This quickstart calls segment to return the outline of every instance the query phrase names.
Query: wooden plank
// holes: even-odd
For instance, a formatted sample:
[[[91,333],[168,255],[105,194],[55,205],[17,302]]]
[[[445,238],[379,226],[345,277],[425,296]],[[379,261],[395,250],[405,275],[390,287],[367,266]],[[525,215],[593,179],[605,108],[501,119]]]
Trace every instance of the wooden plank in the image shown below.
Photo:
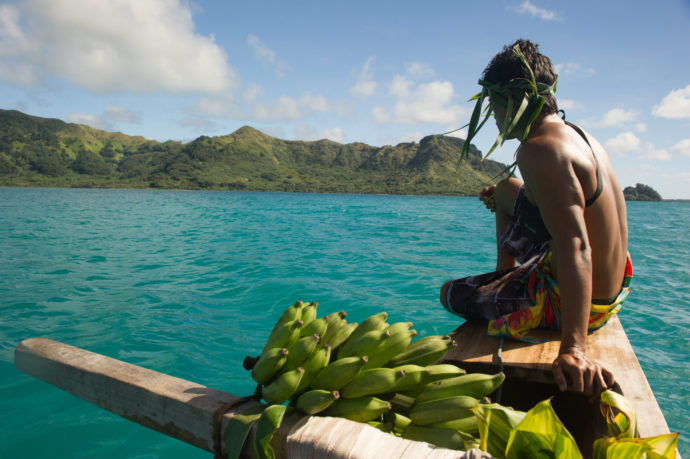
[[[636,409],[640,436],[647,437],[668,433],[669,429],[643,371],[618,318],[614,316],[605,326],[589,334],[586,341],[588,355],[604,364],[614,375],[621,391]],[[503,344],[502,357],[505,372],[508,378],[512,378],[543,383],[553,383],[551,372],[551,364],[557,356],[560,345],[560,332],[545,330],[534,330],[530,335],[547,341],[539,344],[526,343],[506,339]],[[467,322],[451,334],[459,345],[444,357],[444,361],[451,362],[472,371],[497,371],[498,367],[497,353],[500,340],[486,335],[486,325]]]
[[[240,399],[234,395],[44,338],[32,338],[22,342],[15,348],[15,366],[22,371],[56,386],[80,398],[135,422],[214,453],[214,428],[219,411],[223,413],[227,405]],[[302,416],[296,411],[286,416],[272,443],[279,457],[332,457],[367,458],[379,456],[390,458],[490,458],[487,454],[477,450],[464,453],[437,447],[426,443],[407,440],[384,433],[370,426],[340,418]],[[246,402],[230,409],[221,419],[220,432],[224,431],[233,415],[246,409],[257,402]],[[251,457],[251,435],[244,447],[242,457]]]
[[[237,396],[201,385],[44,338],[31,338],[20,343],[15,350],[15,365],[19,370],[56,386],[82,399],[130,420],[208,451],[214,452],[214,415],[218,409],[237,400]],[[236,409],[244,409],[251,405],[245,404]]]

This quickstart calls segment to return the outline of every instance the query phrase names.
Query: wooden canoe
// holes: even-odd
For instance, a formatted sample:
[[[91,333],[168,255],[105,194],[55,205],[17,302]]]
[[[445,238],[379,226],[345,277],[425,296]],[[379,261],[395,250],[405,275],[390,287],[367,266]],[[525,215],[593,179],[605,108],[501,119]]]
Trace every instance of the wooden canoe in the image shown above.
[[[501,404],[526,411],[540,401],[553,396],[552,405],[561,420],[575,438],[584,457],[591,457],[593,440],[600,437],[607,431],[605,421],[600,412],[598,403],[590,404],[585,396],[560,392],[553,382],[551,364],[557,356],[560,345],[560,332],[540,329],[531,331],[529,335],[546,342],[536,344],[486,337],[486,325],[466,322],[452,333],[458,345],[444,357],[443,361],[456,364],[470,372],[496,373],[499,369],[499,348],[506,380],[503,386]],[[587,354],[600,362],[613,373],[616,379],[614,390],[622,394],[631,402],[637,414],[638,429],[641,437],[649,437],[669,433],[669,429],[648,382],[618,317],[614,315],[605,326],[589,334],[587,338]]]
[[[44,338],[31,338],[20,343],[15,350],[15,365],[19,370],[56,386],[78,397],[130,420],[216,454],[224,454],[220,435],[233,415],[258,402],[239,400],[238,396]],[[391,436],[367,425],[338,418],[302,416],[295,413],[287,416],[273,441],[273,446],[279,457],[386,458],[457,457],[479,458],[490,456],[477,450],[463,453]],[[592,441],[602,433],[604,422],[597,405],[591,405],[583,397],[559,392],[551,380],[550,365],[558,351],[558,333],[539,330],[539,335],[547,342],[535,345],[505,340],[501,347],[502,367],[507,376],[501,395],[501,404],[527,411],[537,402],[552,396],[554,409],[576,439],[585,457],[591,456]],[[668,427],[641,368],[619,321],[615,317],[604,327],[588,336],[588,353],[605,364],[617,378],[616,389],[629,399],[637,411],[640,435],[644,437],[668,433]],[[487,337],[485,326],[465,323],[451,334],[459,345],[442,359],[471,371],[496,372],[499,368],[498,352],[500,340]],[[245,448],[244,455],[251,456],[251,449]]]

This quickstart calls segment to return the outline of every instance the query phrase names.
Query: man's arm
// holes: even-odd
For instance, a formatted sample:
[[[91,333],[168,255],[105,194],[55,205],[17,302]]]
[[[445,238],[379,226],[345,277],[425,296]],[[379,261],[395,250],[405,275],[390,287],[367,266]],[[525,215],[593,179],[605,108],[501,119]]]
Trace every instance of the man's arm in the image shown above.
[[[592,271],[591,252],[584,218],[585,198],[579,181],[569,161],[562,155],[558,155],[546,145],[535,145],[525,144],[518,154],[518,163],[527,187],[540,211],[543,220],[552,237],[552,257],[554,273],[559,284],[561,300],[561,347],[553,365],[554,379],[561,390],[570,389],[594,398],[613,383],[612,375],[598,363],[586,356],[586,340],[591,303],[592,281]],[[566,379],[566,374],[570,379],[570,385]]]

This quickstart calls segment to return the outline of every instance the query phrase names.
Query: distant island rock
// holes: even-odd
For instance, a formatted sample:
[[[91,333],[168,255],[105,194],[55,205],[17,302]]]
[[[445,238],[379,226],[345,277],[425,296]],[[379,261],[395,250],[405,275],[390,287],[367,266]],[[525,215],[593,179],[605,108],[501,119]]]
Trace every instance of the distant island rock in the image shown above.
[[[274,138],[247,125],[227,135],[215,137],[202,136],[188,143],[172,141],[161,142],[95,129],[88,126],[32,116],[17,111],[0,109],[0,186],[194,189],[213,190],[272,191],[339,193],[473,195],[507,169],[505,164],[482,158],[481,152],[472,145],[467,159],[460,164],[459,159],[464,139],[433,134],[415,142],[377,147],[359,143],[342,144],[328,140],[308,141],[291,141]]]
[[[663,200],[659,193],[648,185],[638,183],[635,187],[629,186],[625,188],[623,192],[624,196],[627,201],[661,201]]]

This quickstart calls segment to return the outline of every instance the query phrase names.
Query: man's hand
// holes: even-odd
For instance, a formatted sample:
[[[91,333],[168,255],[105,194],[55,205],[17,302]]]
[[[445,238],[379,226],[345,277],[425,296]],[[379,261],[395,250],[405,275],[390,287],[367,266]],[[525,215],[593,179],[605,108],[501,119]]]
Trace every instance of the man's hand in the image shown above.
[[[496,203],[494,197],[495,191],[497,185],[496,184],[484,187],[480,192],[479,199],[484,202],[484,206],[492,212],[496,212]]]
[[[590,398],[591,402],[595,401],[603,391],[613,386],[615,380],[613,374],[596,361],[586,356],[584,352],[578,349],[573,348],[562,350],[552,364],[552,370],[555,381],[561,391],[570,390],[577,393],[582,393]],[[570,385],[566,377],[570,380]]]

